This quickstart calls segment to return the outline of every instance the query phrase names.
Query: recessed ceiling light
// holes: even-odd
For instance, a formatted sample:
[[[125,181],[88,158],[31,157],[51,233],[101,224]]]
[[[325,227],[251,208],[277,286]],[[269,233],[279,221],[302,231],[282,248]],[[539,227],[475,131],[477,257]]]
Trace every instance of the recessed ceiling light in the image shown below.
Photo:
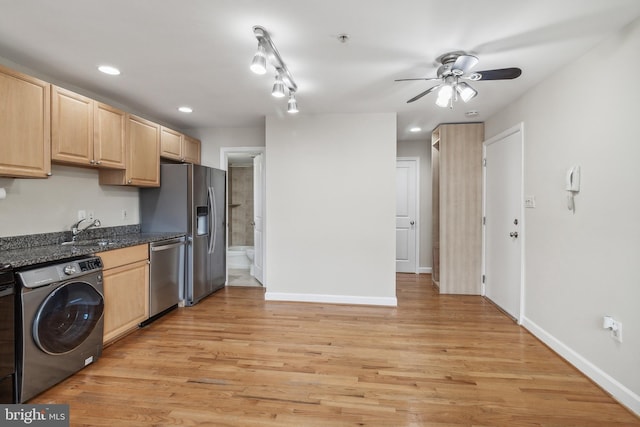
[[[422,130],[420,127],[413,127],[409,129],[409,131],[414,133],[419,132]]]
[[[192,113],[193,111],[194,110],[190,107],[186,106],[182,106],[178,108],[179,111],[185,113]]]
[[[120,70],[112,66],[106,65],[102,65],[98,67],[99,71],[109,75],[120,75]]]

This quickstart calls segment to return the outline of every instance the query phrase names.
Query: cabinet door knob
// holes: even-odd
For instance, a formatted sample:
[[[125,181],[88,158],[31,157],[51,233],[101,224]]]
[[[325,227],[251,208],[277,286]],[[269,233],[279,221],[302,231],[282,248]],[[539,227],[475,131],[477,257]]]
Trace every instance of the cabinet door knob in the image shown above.
[[[129,184],[133,183],[132,182],[132,180],[130,179],[126,182]]]
[[[96,162],[93,160],[94,159],[90,160],[90,162],[88,163],[93,164]]]

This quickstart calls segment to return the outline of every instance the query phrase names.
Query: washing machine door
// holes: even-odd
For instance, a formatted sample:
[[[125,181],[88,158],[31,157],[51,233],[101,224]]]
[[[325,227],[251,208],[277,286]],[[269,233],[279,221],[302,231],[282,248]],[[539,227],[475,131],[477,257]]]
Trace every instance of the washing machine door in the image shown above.
[[[37,310],[33,325],[33,338],[39,348],[46,353],[54,355],[64,354],[72,351],[85,341],[97,325],[104,312],[104,298],[93,286],[88,283],[80,281],[74,281],[62,285],[49,294]]]

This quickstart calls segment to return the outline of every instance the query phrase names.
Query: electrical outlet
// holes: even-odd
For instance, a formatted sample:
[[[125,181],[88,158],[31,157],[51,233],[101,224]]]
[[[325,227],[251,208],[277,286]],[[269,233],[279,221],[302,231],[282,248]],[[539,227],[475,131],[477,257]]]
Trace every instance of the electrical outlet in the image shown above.
[[[82,220],[86,219],[87,215],[85,210],[78,210],[77,213],[77,218],[79,221]]]
[[[622,343],[622,323],[616,320],[610,316],[604,316],[603,321],[603,328],[611,331],[611,337],[618,342]]]
[[[617,341],[621,343],[622,343],[622,323],[617,321],[614,321],[614,326],[611,332],[612,334],[612,338]]]

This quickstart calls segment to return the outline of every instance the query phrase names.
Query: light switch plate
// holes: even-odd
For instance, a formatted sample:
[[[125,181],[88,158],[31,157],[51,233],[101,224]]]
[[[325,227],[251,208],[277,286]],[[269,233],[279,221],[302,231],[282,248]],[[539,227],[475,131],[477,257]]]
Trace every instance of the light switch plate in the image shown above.
[[[535,208],[536,206],[535,196],[531,195],[527,195],[524,199],[524,204],[525,208]]]

